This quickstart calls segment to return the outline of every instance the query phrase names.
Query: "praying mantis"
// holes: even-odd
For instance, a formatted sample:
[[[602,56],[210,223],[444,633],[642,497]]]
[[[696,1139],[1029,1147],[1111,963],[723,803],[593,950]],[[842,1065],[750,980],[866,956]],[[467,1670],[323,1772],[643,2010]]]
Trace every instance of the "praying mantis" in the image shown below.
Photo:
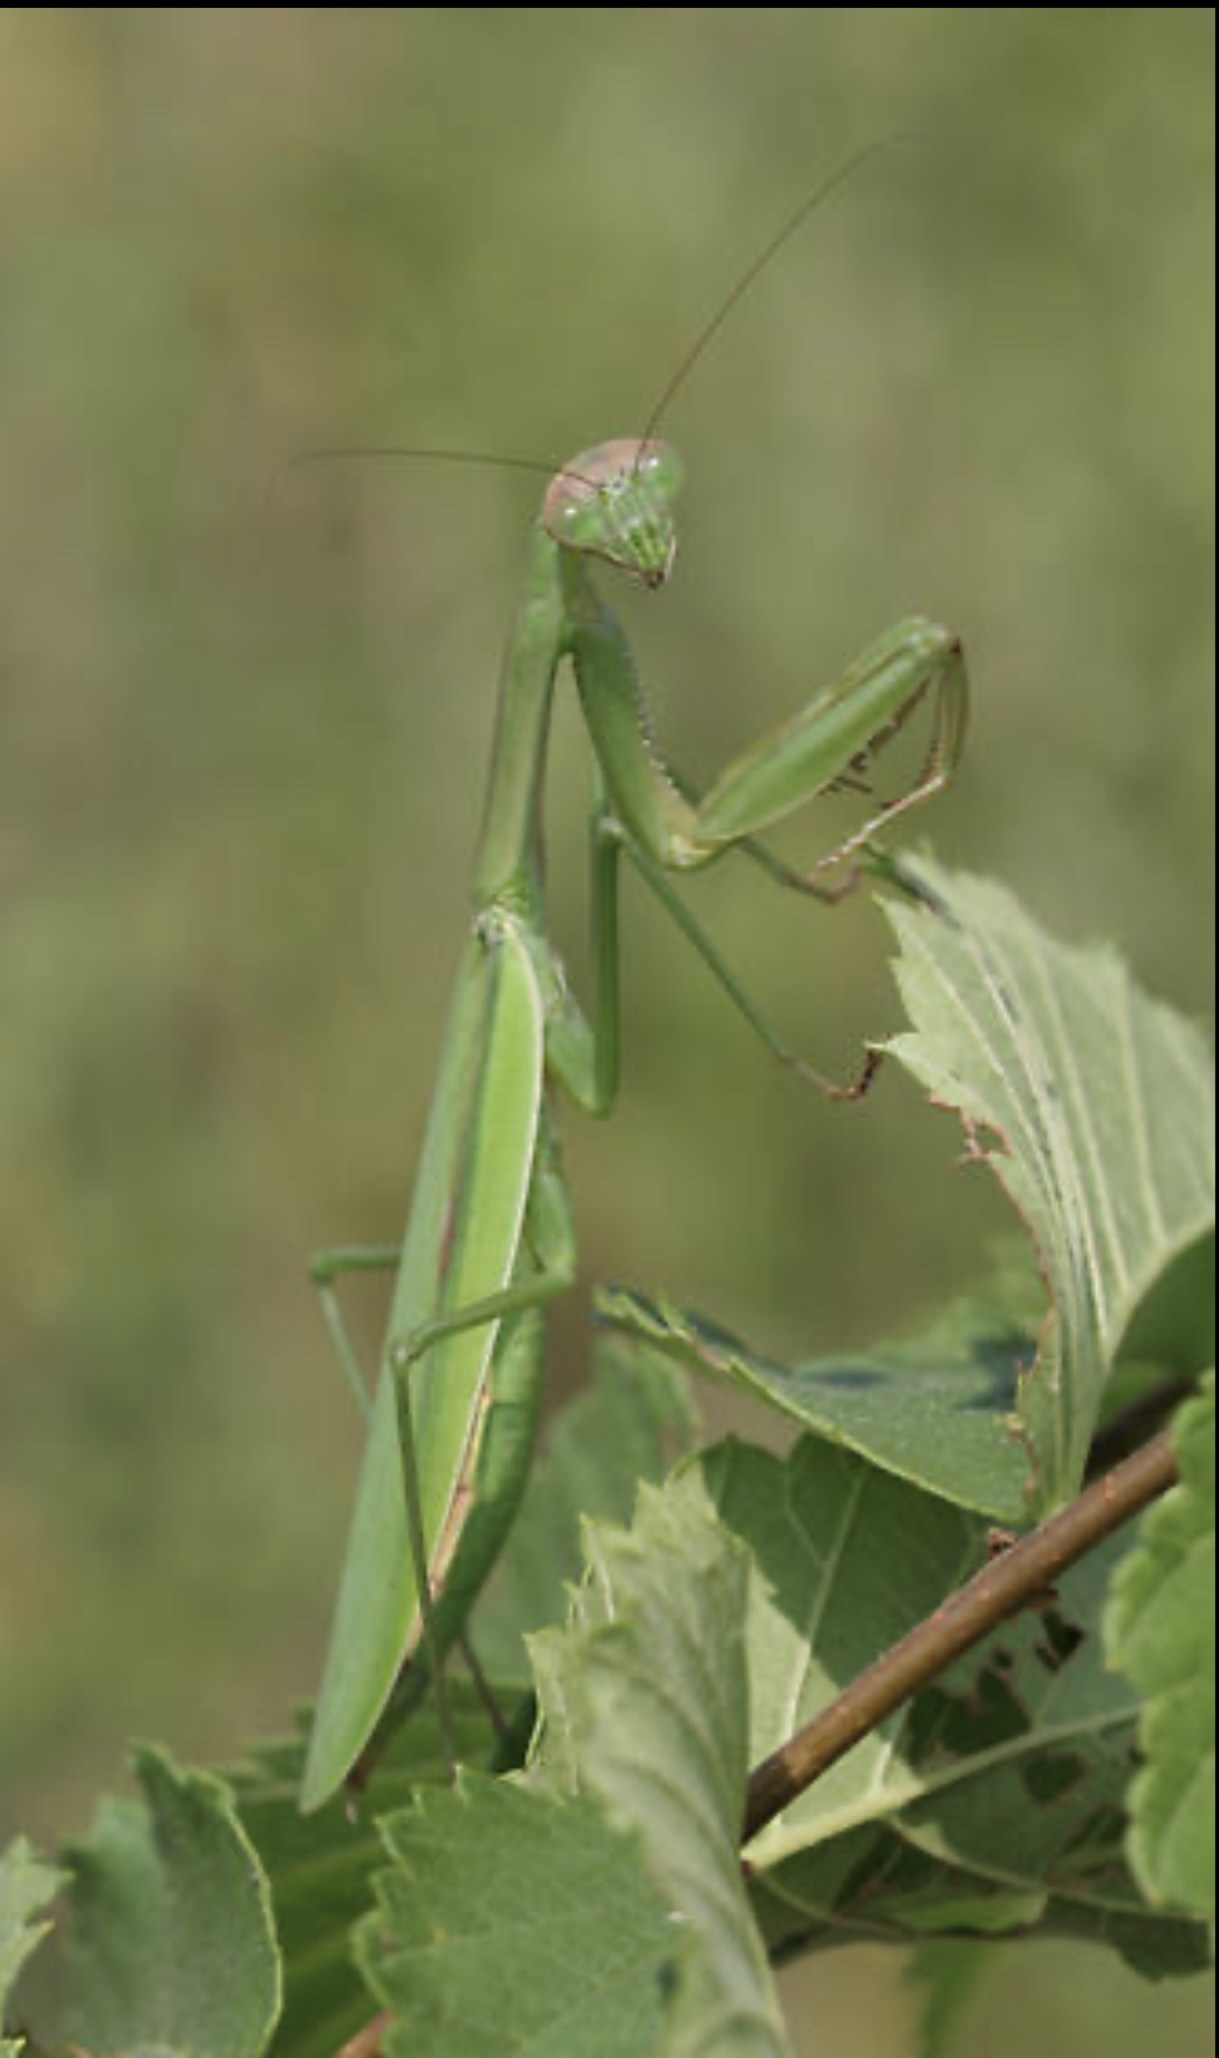
[[[678,458],[654,432],[681,377],[757,274],[856,159],[804,201],[733,288],[665,390],[642,435],[601,443],[553,471],[529,545],[522,596],[503,666],[486,806],[474,867],[473,902],[402,1244],[328,1653],[309,1740],[300,1804],[307,1811],[363,1781],[386,1739],[431,1684],[444,1727],[443,1667],[510,1527],[528,1471],[542,1388],[544,1308],[575,1281],[575,1231],[557,1141],[556,1104],[560,1091],[594,1117],[614,1104],[619,1064],[618,876],[624,854],[770,1050],[829,1093],[853,1099],[867,1087],[874,1058],[851,1085],[835,1088],[783,1045],[691,915],[673,881],[738,848],[785,886],[835,899],[825,874],[865,848],[882,826],[939,791],[952,776],[962,747],[969,689],[959,641],[950,630],[916,617],[878,639],[844,674],[733,760],[701,798],[662,759],[627,639],[593,583],[599,567],[658,590],[674,565]],[[543,779],[556,676],[569,660],[593,758],[589,911],[592,996],[587,1013],[571,990],[547,922],[543,846]],[[803,874],[786,865],[759,838],[773,825],[830,787],[863,784],[874,757],[921,703],[930,707],[930,746],[918,777]],[[383,1261],[383,1253],[348,1249],[321,1255],[313,1268],[344,1363],[352,1365],[333,1286],[342,1270]]]

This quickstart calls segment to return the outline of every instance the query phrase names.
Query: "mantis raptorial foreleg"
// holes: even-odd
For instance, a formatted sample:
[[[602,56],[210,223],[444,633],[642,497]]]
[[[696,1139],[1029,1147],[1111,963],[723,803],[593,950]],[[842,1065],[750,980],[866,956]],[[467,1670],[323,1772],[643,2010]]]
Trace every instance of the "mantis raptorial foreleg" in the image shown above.
[[[819,694],[789,722],[775,730],[730,765],[696,811],[699,840],[717,844],[757,833],[817,793],[863,781],[883,747],[897,736],[921,704],[930,701],[931,736],[923,768],[908,790],[885,802],[832,851],[816,862],[811,876],[846,859],[909,808],[933,797],[949,782],[963,746],[968,700],[967,682],[959,638],[935,624],[915,618],[905,622],[874,644],[836,684]],[[826,772],[837,759],[844,769]]]
[[[757,836],[817,796],[867,773],[881,749],[896,736],[920,705],[930,702],[932,731],[924,766],[911,787],[881,807],[804,873],[776,864],[781,883],[806,888],[822,872],[843,862],[903,812],[938,793],[951,778],[963,744],[968,699],[967,680],[958,637],[921,617],[906,621],[870,647],[842,677],[729,763],[705,796],[695,801],[672,781],[638,778],[638,729],[632,736],[626,710],[639,722],[643,698],[628,645],[616,620],[574,575],[572,647],[586,720],[601,764],[615,761],[629,797],[623,819],[633,846],[669,870],[684,871],[700,867],[734,847],[756,848]]]

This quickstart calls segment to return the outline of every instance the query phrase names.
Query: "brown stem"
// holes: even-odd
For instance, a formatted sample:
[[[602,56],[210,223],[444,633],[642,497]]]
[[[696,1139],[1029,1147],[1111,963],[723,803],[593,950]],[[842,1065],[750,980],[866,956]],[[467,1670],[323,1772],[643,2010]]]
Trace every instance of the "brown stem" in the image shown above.
[[[750,1775],[742,1840],[745,1844],[884,1718],[1008,1617],[1043,1601],[1047,1591],[1067,1568],[1175,1483],[1179,1472],[1169,1432],[1165,1431],[1090,1486],[1063,1510],[1011,1545],[865,1670],[839,1696],[759,1766]]]

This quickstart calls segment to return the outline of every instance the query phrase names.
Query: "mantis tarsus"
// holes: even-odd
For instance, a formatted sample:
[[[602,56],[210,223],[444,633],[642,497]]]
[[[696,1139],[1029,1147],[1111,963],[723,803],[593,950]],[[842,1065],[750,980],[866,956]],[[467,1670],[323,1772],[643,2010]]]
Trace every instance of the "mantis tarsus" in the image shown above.
[[[541,1387],[543,1307],[574,1281],[574,1232],[559,1159],[552,1100],[560,1086],[591,1115],[610,1109],[618,1074],[617,870],[624,851],[772,1051],[842,1098],[863,1091],[869,1067],[853,1086],[834,1089],[780,1043],[677,896],[671,878],[742,847],[786,885],[824,893],[824,872],[864,846],[884,822],[939,790],[951,776],[961,746],[968,689],[958,639],[925,619],[908,620],[881,638],[842,676],[732,762],[701,800],[671,774],[660,756],[626,638],[592,584],[597,559],[651,588],[662,586],[673,564],[678,460],[652,432],[676,382],[672,380],[643,437],[609,441],[576,457],[550,479],[530,547],[517,623],[504,662],[487,803],[474,874],[474,914],[460,965],[404,1238],[328,1658],[310,1739],[301,1805],[315,1808],[346,1781],[357,1785],[389,1732],[441,1669],[510,1526],[528,1468]],[[592,1004],[586,1015],[571,992],[547,926],[542,847],[542,784],[555,679],[563,658],[570,659],[594,759],[590,897]],[[765,830],[827,787],[858,782],[876,753],[922,700],[930,702],[932,739],[921,775],[804,875],[783,864],[757,840]],[[314,1270],[348,1362],[331,1283],[340,1270],[381,1256],[352,1250],[318,1260]],[[829,188],[827,184],[774,237],[698,339],[701,345],[765,262]]]

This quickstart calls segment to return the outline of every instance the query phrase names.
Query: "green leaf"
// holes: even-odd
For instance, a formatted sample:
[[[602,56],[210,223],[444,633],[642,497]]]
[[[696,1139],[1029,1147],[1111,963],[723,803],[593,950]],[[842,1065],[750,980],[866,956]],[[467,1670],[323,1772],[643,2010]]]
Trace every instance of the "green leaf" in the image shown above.
[[[665,1905],[643,1876],[636,1838],[611,1826],[592,1802],[533,1792],[465,1772],[454,1789],[428,1794],[381,1825],[392,1866],[377,1875],[378,1908],[357,1931],[360,1961],[370,1986],[394,2018],[381,2044],[387,2058],[659,2058],[662,2002],[677,1944]]]
[[[1173,1432],[1181,1473],[1180,1483],[1146,1513],[1140,1526],[1138,1546],[1120,1566],[1104,1622],[1111,1662],[1136,1683],[1146,1700],[1138,1735],[1144,1762],[1130,1789],[1129,1859],[1149,1898],[1215,1919],[1215,1521],[1214,1378],[1211,1374],[1201,1395],[1179,1409]]]
[[[770,1947],[789,1953],[854,1938],[899,1941],[1033,1929],[1049,1935],[1091,1935],[1153,1955],[1147,1936],[1164,1936],[1163,1964],[1206,1962],[1201,1928],[1151,1911],[1123,1856],[1124,1799],[1134,1757],[1139,1701],[1134,1689],[1106,1668],[1098,1624],[1111,1564],[1126,1546],[1119,1537],[1068,1573],[1051,1605],[1008,1622],[872,1732],[754,1839],[748,1850],[756,1909]],[[689,1477],[752,1555],[747,1644],[752,1697],[751,1760],[765,1758],[986,1561],[986,1527],[980,1520],[818,1439],[806,1437],[786,1459],[731,1441],[704,1455]]]
[[[992,1167],[1029,1229],[1051,1295],[1051,1316],[1036,1363],[1019,1386],[1019,1417],[1034,1460],[1032,1499],[1043,1512],[1078,1490],[1112,1362],[1142,1302],[1177,1255],[1214,1227],[1213,1066],[1205,1038],[1175,1012],[1146,998],[1109,948],[1073,949],[1053,941],[1006,891],[987,881],[904,858],[892,873],[914,898],[885,904],[902,949],[895,971],[913,1028],[888,1046],[940,1103],[959,1112],[972,1150]]]
[[[585,1516],[627,1523],[631,1516],[640,1480],[658,1481],[694,1441],[698,1422],[685,1379],[674,1367],[623,1347],[615,1338],[598,1338],[592,1382],[558,1413],[550,1427],[545,1450],[533,1472],[519,1514],[473,1621],[473,1641],[481,1663],[500,1682],[530,1683],[532,1676],[523,1636],[564,1617],[567,1585],[579,1577],[582,1564],[580,1523]]]
[[[574,1596],[571,1626],[532,1639],[546,1724],[536,1778],[598,1800],[615,1823],[633,1830],[642,1842],[647,1869],[679,1924],[684,1945],[665,2029],[664,2058],[774,2058],[785,2049],[777,2005],[742,1883],[738,1847],[748,1755],[748,1693],[742,1644],[748,1559],[714,1516],[696,1477],[641,1490],[636,1521],[630,1532],[599,1522],[586,1525],[587,1581]]]
[[[345,1793],[305,1817],[298,1806],[305,1747],[305,1734],[259,1745],[244,1764],[226,1774],[243,1827],[256,1848],[269,1885],[283,1968],[283,2006],[268,2058],[331,2058],[376,2012],[369,1990],[352,1957],[352,1928],[374,1905],[373,1877],[385,1859],[375,1817],[405,1804],[418,1784],[443,1784],[449,1768],[429,1701],[397,1735],[357,1806]],[[466,1764],[489,1763],[495,1740],[484,1708],[470,1680],[455,1674],[448,1684],[457,1753]]]
[[[920,1332],[863,1351],[785,1365],[757,1354],[720,1327],[661,1298],[649,1299],[626,1288],[599,1290],[597,1315],[655,1354],[661,1352],[694,1369],[733,1381],[821,1436],[871,1458],[877,1465],[960,1504],[1008,1523],[1028,1518],[1023,1485],[1028,1461],[1011,1432],[1009,1417],[1021,1368],[1030,1361],[1037,1346],[1027,1326],[992,1300],[961,1301]]]
[[[279,2010],[279,1966],[266,1884],[256,1854],[237,1819],[226,1785],[213,1776],[177,1770],[162,1752],[144,1746],[133,1757],[145,1799],[103,1802],[89,1839],[65,1853],[72,1871],[71,1930],[65,1952],[70,1998],[63,2037],[97,2058],[256,2058],[266,2049]]]
[[[20,1968],[52,1926],[30,1919],[43,1909],[64,1884],[65,1875],[36,1858],[24,1838],[16,1838],[0,1856],[0,2020],[4,2017],[6,2005]],[[16,2058],[25,2049],[24,2038],[9,2039],[0,2034],[0,2058]]]

